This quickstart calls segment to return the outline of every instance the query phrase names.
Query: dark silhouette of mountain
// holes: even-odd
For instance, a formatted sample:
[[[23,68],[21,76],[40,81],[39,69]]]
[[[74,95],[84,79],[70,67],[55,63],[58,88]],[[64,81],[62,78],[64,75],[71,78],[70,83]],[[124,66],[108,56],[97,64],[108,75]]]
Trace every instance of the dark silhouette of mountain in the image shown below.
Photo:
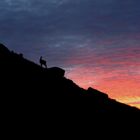
[[[132,131],[136,127],[132,124],[138,124],[138,120],[136,116],[139,116],[140,110],[134,107],[129,106],[109,98],[108,95],[97,90],[92,88],[84,89],[75,84],[72,80],[65,78],[65,72],[63,69],[56,67],[48,68],[42,67],[24,58],[23,54],[18,54],[6,48],[4,45],[0,44],[0,98],[1,108],[0,112],[1,116],[1,133],[5,138],[20,137],[28,137],[42,138],[46,137],[50,138],[69,137],[77,138],[82,137],[91,137],[95,138],[97,135],[98,139],[106,131],[107,139],[111,129],[119,135],[121,129],[122,133],[127,130],[127,124],[129,124],[128,129]],[[126,135],[130,134],[128,130],[125,134]]]
[[[6,117],[15,113],[19,115],[19,114],[27,118],[27,114],[34,114],[34,116],[43,117],[46,113],[48,117],[51,114],[59,116],[61,113],[66,114],[77,114],[90,116],[94,114],[101,113],[140,113],[140,110],[135,107],[132,107],[109,98],[108,95],[90,87],[86,90],[82,88],[77,85],[71,80],[65,77],[65,72],[63,69],[56,67],[48,68],[44,68],[24,58],[23,54],[18,54],[6,48],[4,45],[0,44],[0,75],[1,85],[0,92],[3,105],[4,111],[7,114]]]

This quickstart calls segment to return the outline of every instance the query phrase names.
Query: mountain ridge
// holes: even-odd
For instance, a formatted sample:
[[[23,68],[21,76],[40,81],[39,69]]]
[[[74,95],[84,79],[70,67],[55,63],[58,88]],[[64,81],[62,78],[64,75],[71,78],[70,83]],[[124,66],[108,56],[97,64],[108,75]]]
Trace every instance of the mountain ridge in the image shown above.
[[[82,113],[92,114],[101,113],[140,113],[139,109],[119,102],[115,100],[108,97],[108,95],[90,87],[87,90],[80,87],[71,80],[65,77],[65,70],[57,67],[48,68],[44,68],[35,63],[24,58],[23,54],[18,54],[10,50],[2,44],[0,44],[0,63],[1,67],[0,71],[1,79],[1,91],[5,91],[1,95],[3,96],[3,100],[6,104],[6,108],[11,109],[11,107],[14,108],[15,112],[20,109],[28,112],[28,114],[30,109],[34,112],[38,111],[41,113],[48,109],[52,108],[56,111],[61,110],[62,112],[67,110],[77,113],[77,112]]]

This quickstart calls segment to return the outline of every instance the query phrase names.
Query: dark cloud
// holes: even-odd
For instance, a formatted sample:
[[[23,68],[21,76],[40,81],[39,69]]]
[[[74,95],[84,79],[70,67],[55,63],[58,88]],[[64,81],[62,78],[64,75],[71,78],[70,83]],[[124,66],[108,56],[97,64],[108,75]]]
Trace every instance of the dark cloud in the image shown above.
[[[70,59],[73,53],[86,58],[81,52],[81,48],[85,48],[85,52],[86,52],[88,56],[88,50],[93,51],[97,54],[99,52],[106,55],[109,48],[112,52],[112,56],[114,54],[113,49],[116,48],[127,47],[118,42],[126,43],[126,41],[118,37],[123,36],[127,36],[128,34],[132,34],[139,33],[140,29],[139,27],[140,23],[139,15],[140,11],[139,6],[140,2],[137,0],[104,0],[78,0],[74,1],[70,0],[11,0],[5,0],[0,2],[0,36],[1,42],[5,43],[12,49],[17,51],[21,51],[29,58],[37,62],[38,57],[43,53],[44,57],[48,58],[51,64],[64,65],[65,60]],[[113,37],[115,41],[114,44],[107,42],[110,38],[111,41]],[[134,41],[131,39],[132,43]]]

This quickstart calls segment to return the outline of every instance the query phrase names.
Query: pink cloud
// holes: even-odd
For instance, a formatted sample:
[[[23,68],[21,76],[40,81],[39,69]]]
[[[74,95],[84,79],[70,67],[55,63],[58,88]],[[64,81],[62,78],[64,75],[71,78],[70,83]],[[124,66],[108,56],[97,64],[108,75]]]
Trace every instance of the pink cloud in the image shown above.
[[[70,53],[70,57],[66,58],[64,63],[71,67],[72,65],[72,69],[68,71],[66,76],[71,79],[75,82],[82,87],[86,88],[91,87],[98,89],[106,93],[112,98],[119,100],[119,98],[128,97],[130,97],[130,101],[125,103],[130,104],[134,104],[132,105],[140,104],[140,102],[138,101],[133,100],[134,96],[140,97],[140,61],[140,33],[121,33],[104,34],[102,30],[101,32],[96,32],[97,38],[96,37],[92,39],[87,41],[85,39],[84,47],[80,45],[75,46],[74,50]],[[117,23],[116,24],[124,26],[126,25],[126,23],[122,24],[121,22]]]
[[[72,79],[79,85],[85,88],[92,87],[100,90],[106,93],[112,98],[116,99],[126,97],[133,97],[137,96],[140,97],[140,66],[140,42],[138,42],[139,37],[140,39],[140,34],[130,34],[132,35],[127,35],[122,37],[124,38],[118,37],[116,41],[114,36],[114,38],[105,39],[95,43],[100,46],[93,49],[90,43],[86,47],[79,49],[78,49],[71,54],[71,58],[68,59],[64,62],[73,66],[74,66],[72,70],[67,73],[67,77]],[[132,104],[134,105],[139,104],[139,100],[138,102],[133,101],[135,102],[130,101],[132,102],[128,102],[128,104]],[[109,46],[110,44],[110,47],[105,48],[107,47],[105,46]]]

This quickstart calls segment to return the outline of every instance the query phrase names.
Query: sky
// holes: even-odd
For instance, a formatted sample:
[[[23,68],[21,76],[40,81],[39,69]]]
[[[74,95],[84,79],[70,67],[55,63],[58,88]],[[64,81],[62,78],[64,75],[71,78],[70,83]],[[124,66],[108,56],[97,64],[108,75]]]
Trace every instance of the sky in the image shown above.
[[[93,87],[108,94],[110,97],[127,104],[135,106],[140,108],[140,34],[140,0],[0,0],[0,42],[6,45],[9,49],[23,54],[23,56],[37,63],[40,56],[47,60],[48,67],[58,66],[66,70],[66,77],[71,79],[80,86],[84,88]]]

